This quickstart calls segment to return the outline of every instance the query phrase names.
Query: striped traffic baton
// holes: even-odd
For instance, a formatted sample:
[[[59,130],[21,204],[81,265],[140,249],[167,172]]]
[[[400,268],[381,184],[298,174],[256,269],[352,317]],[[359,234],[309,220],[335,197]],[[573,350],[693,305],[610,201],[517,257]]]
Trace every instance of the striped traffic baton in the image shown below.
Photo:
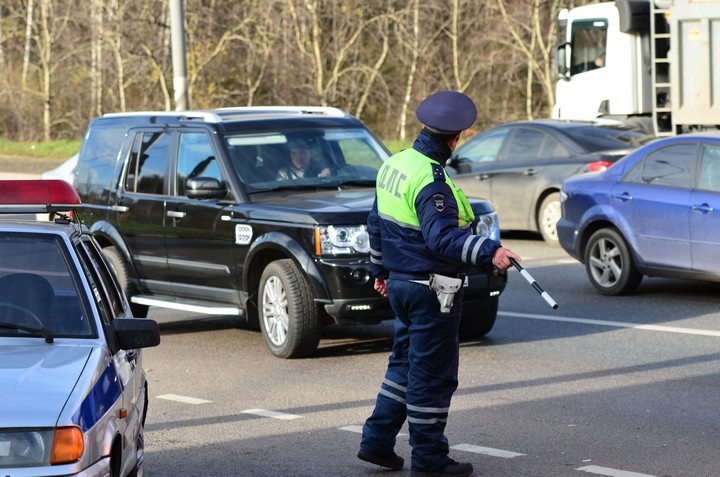
[[[511,263],[520,273],[525,279],[541,296],[553,309],[557,309],[558,305],[547,292],[543,289],[526,269],[521,266],[517,260],[513,258],[509,258]]]

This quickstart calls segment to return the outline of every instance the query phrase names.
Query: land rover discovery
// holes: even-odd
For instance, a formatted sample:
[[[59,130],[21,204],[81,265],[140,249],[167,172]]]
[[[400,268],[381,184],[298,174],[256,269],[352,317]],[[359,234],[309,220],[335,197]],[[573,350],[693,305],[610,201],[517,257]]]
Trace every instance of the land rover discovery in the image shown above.
[[[80,213],[82,222],[92,231],[119,278],[137,316],[146,316],[150,305],[199,313],[242,316],[251,327],[259,327],[269,348],[276,357],[291,358],[310,355],[317,349],[323,324],[373,324],[394,317],[387,301],[372,288],[366,220],[373,201],[376,172],[389,153],[380,140],[359,120],[338,109],[314,107],[250,107],[179,112],[143,112],[108,114],[92,120],[87,129],[73,182],[86,206]],[[464,335],[477,337],[488,333],[495,322],[498,298],[506,283],[506,275],[479,268],[471,270],[465,291]],[[497,219],[489,201],[475,201],[476,232],[499,238]],[[292,173],[291,144],[301,144],[315,172]]]

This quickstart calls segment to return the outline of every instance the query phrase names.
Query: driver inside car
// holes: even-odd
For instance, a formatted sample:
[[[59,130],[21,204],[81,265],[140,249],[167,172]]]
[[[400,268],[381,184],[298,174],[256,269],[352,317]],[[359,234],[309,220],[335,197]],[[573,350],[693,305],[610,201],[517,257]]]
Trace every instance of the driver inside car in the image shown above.
[[[277,180],[291,180],[310,177],[326,177],[331,175],[331,169],[312,159],[311,152],[313,148],[312,144],[305,140],[301,139],[290,139],[288,143],[290,154],[290,165],[280,169],[276,177]]]

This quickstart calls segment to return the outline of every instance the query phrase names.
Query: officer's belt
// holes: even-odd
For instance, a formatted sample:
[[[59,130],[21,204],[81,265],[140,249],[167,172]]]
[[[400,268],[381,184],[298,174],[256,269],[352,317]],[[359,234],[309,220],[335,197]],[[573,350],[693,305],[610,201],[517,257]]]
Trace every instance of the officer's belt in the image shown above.
[[[392,270],[389,274],[389,278],[394,279],[399,279],[411,281],[425,285],[429,285],[429,278],[433,273],[430,272],[426,273],[410,273],[392,272]],[[466,277],[466,273],[455,273],[457,274],[447,275],[445,276],[451,276],[455,278],[460,278],[464,280]]]

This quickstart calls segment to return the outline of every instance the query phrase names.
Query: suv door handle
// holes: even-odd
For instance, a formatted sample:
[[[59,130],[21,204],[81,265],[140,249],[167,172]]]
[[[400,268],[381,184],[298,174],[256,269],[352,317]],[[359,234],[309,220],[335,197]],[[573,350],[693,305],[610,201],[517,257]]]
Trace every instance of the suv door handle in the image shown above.
[[[490,175],[488,174],[480,174],[476,176],[476,179],[482,181],[482,180],[486,180],[490,178]]]
[[[186,213],[181,211],[168,211],[167,210],[166,215],[171,218],[180,219],[184,218],[186,215]]]
[[[531,168],[524,171],[523,174],[527,176],[532,176],[538,174],[538,172],[536,169],[532,168]]]

